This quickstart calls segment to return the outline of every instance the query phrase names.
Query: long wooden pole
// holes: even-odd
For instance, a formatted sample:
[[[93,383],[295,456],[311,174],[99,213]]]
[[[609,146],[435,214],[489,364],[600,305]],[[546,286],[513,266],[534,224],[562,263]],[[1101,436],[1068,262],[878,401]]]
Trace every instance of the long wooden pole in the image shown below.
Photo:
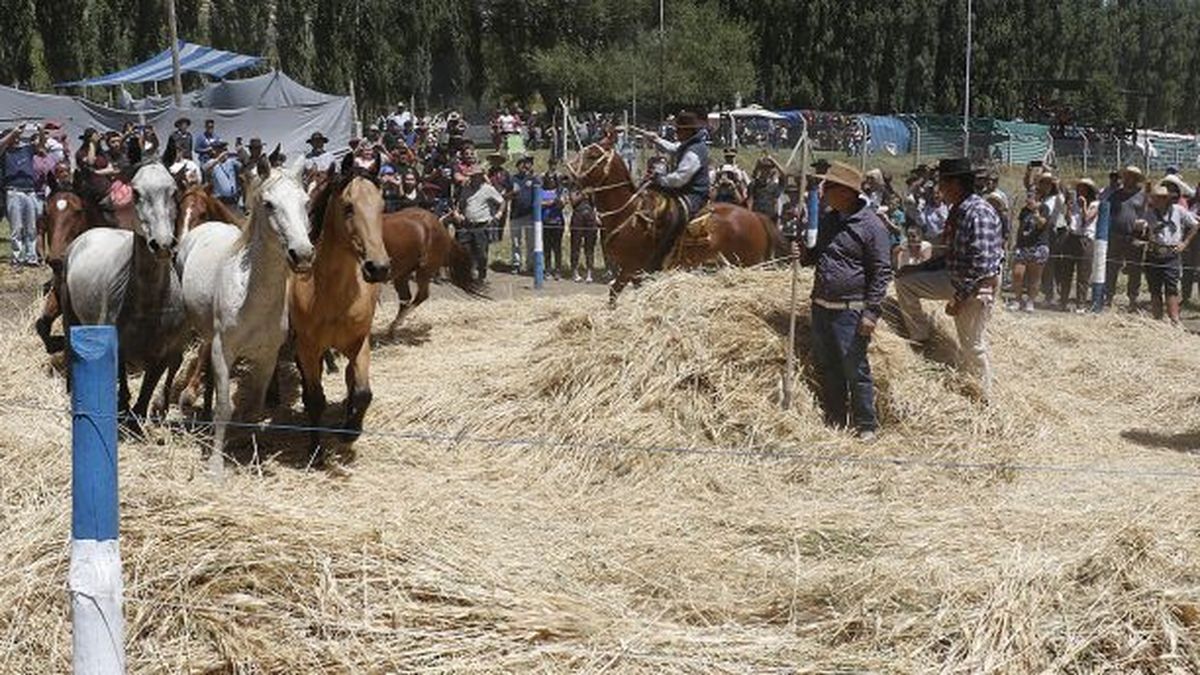
[[[798,300],[798,286],[800,265],[798,256],[793,256],[790,263],[791,269],[791,284],[789,314],[789,325],[788,338],[786,346],[786,364],[783,379],[783,392],[781,406],[784,411],[792,408],[793,394],[793,384],[795,369],[796,313],[796,308]],[[806,131],[801,140],[802,148],[801,155],[800,194],[805,204],[807,193],[807,172],[810,150],[809,141]],[[800,231],[793,232],[794,242],[800,235]]]
[[[175,0],[167,0],[169,31],[171,45],[174,103],[176,107],[182,107],[182,88],[176,13]]]

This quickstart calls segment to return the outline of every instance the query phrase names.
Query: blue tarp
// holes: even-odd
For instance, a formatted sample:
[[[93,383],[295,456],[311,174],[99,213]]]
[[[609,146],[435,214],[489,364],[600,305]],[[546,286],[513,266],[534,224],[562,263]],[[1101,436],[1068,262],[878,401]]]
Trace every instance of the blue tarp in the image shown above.
[[[911,149],[911,131],[908,125],[902,120],[896,117],[865,115],[861,117],[869,131],[868,153],[873,154],[885,153],[893,155],[908,154]]]
[[[196,72],[219,78],[223,78],[230,73],[240,69],[257,66],[265,62],[262,57],[243,55],[214,49],[179,40],[180,67],[182,72]],[[173,75],[171,50],[167,49],[141,64],[113,73],[93,78],[72,82],[60,83],[54,86],[62,87],[71,86],[99,86],[162,81],[170,79]]]

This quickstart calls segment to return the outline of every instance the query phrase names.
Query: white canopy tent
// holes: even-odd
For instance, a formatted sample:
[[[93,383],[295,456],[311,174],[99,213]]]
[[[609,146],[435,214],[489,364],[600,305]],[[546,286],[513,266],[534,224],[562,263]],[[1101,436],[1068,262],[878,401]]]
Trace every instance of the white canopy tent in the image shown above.
[[[711,121],[719,121],[723,118],[729,119],[731,128],[731,137],[733,146],[737,147],[738,142],[737,125],[737,120],[756,119],[762,119],[774,121],[786,121],[787,117],[758,105],[754,104],[748,106],[744,106],[725,111],[710,112],[707,117]]]

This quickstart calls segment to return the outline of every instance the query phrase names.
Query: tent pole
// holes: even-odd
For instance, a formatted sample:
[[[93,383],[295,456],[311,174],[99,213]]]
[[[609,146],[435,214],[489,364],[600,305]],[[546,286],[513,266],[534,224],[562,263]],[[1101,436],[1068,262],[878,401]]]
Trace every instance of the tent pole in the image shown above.
[[[182,87],[180,67],[179,47],[177,31],[177,22],[175,0],[167,0],[168,19],[171,44],[172,66],[174,97],[174,102],[176,107],[182,107]]]

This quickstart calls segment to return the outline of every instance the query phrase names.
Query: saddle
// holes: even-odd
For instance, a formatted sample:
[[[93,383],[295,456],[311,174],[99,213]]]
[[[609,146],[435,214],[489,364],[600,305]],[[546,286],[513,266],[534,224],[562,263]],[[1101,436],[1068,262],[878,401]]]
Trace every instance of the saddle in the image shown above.
[[[673,246],[663,262],[663,269],[674,267],[695,267],[718,262],[716,254],[712,252],[709,242],[712,209],[711,204],[703,206],[694,217],[689,217],[689,209],[687,201],[681,196],[659,193],[657,203],[651,210],[655,239],[678,233]]]

